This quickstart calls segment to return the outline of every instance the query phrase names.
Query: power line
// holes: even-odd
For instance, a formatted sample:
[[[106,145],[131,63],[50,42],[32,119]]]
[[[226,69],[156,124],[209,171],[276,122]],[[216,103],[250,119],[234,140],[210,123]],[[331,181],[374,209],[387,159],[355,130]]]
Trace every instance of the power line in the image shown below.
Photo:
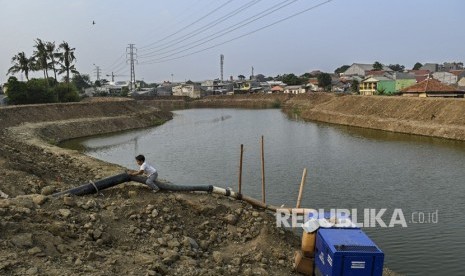
[[[182,11],[178,13],[177,11],[176,13],[176,17],[181,19],[174,22],[172,22],[166,25],[161,28],[158,25],[156,29],[150,29],[152,30],[148,31],[146,36],[151,35],[157,31],[161,29],[165,31],[167,30],[174,29],[171,27],[175,26],[180,23],[184,23],[186,18],[192,18],[194,13],[195,12],[199,13],[195,10],[202,9],[203,11],[206,7],[210,7],[213,2],[217,2],[217,0],[212,0],[208,2],[200,0],[195,0],[197,1],[189,1],[191,5]],[[189,13],[185,13],[189,11],[192,11]],[[199,5],[198,2],[202,2]]]
[[[328,3],[334,1],[332,0],[328,0],[298,12],[267,25],[244,34],[233,38],[228,40],[200,50],[196,51],[180,56],[168,59],[161,58],[159,59],[148,62],[142,63],[140,64],[149,64],[160,63],[178,59],[182,58],[208,50],[225,44],[241,38],[252,34],[280,23],[302,14],[309,11],[324,5]]]
[[[159,40],[145,46],[141,47],[140,48],[142,52],[147,50],[142,50],[163,41],[181,32],[199,22],[213,13],[227,5],[233,1],[234,0],[229,0],[225,3],[220,5],[220,6],[209,12],[200,18],[190,24],[189,24],[177,31]]]
[[[111,68],[113,69],[109,71],[113,71],[117,73],[122,70],[124,69],[127,64],[127,60],[123,60],[117,67]]]
[[[226,35],[234,31],[252,23],[290,5],[294,3],[299,0],[287,0],[265,10],[246,19],[245,22],[241,22],[230,27],[221,30],[213,34],[214,36],[208,39],[205,37],[197,40],[191,43],[197,43],[197,44],[178,47],[165,52],[152,55],[155,56],[169,53],[175,51],[177,52],[164,56],[158,59],[167,58],[200,46],[218,38]],[[179,51],[178,50],[183,48],[187,48]]]
[[[168,48],[195,36],[198,34],[203,32],[216,26],[220,23],[225,21],[230,18],[258,3],[263,0],[252,0],[227,14],[205,25],[194,30],[190,33],[188,35],[177,38],[174,39],[155,47],[152,47],[145,50],[146,51],[154,49],[157,51],[163,50]],[[152,55],[148,52],[147,54],[141,55],[141,57],[146,57]]]
[[[122,53],[124,54],[120,54],[122,55],[118,57],[109,67],[109,68],[115,66],[116,63],[117,65],[117,62],[123,59],[125,55],[125,53]]]

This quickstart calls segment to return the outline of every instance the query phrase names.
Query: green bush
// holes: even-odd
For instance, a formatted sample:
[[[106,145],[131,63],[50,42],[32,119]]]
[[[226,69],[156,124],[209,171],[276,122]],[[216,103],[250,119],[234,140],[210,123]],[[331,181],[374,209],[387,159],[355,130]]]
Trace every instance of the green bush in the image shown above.
[[[58,102],[58,98],[52,87],[49,86],[47,80],[43,79],[32,79],[27,82],[27,103],[31,104],[40,103],[54,103]]]
[[[123,87],[120,94],[121,97],[127,97],[129,93],[129,88],[127,87]]]
[[[6,95],[7,95],[9,100],[9,104],[23,104],[27,103],[28,96],[27,95],[27,87],[26,83],[22,82],[19,82],[16,77],[10,77],[8,80],[6,87],[7,87]]]
[[[58,83],[51,79],[48,80],[44,79],[32,79],[27,82],[20,82],[14,77],[10,77],[7,84],[7,95],[9,100],[9,104],[30,104],[45,103],[68,102],[72,102],[79,101],[80,99],[77,89],[73,84]]]
[[[54,92],[57,96],[59,102],[76,102],[80,100],[79,93],[77,89],[74,84],[70,83],[70,84],[63,83],[59,83],[53,88]]]

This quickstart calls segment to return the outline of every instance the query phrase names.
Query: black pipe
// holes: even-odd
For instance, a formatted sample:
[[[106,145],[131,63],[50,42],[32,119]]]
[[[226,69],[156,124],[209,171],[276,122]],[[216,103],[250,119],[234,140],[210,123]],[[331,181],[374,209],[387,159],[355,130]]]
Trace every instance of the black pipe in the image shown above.
[[[126,173],[122,173],[117,175],[102,179],[92,183],[84,184],[75,188],[53,194],[54,197],[60,196],[66,194],[70,194],[78,196],[88,194],[97,193],[98,191],[106,189],[122,183],[130,181],[130,175]]]
[[[51,196],[55,197],[63,195],[68,194],[79,196],[89,194],[96,193],[100,191],[117,185],[126,182],[132,181],[141,183],[145,184],[147,178],[143,176],[133,176],[126,173],[122,173],[117,175],[102,179],[95,182],[91,183],[84,184],[75,188],[56,193]],[[156,181],[156,185],[162,190],[177,191],[202,191],[210,193],[214,190],[212,185],[200,185],[196,186],[190,185],[178,185],[172,184]]]
[[[178,191],[201,191],[210,193],[214,190],[212,185],[178,185],[157,181],[155,183],[161,190]],[[129,176],[131,181],[137,182],[145,184],[147,178],[143,176]]]

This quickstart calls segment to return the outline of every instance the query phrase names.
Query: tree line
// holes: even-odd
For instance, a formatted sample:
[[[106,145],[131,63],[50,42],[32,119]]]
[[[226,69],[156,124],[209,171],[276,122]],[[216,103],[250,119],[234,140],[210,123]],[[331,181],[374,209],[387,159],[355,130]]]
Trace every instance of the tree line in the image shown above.
[[[70,47],[68,43],[64,41],[57,46],[54,42],[47,42],[37,38],[35,41],[34,50],[32,56],[27,56],[23,50],[11,58],[12,65],[8,70],[7,75],[19,73],[23,73],[27,81],[25,82],[19,82],[16,77],[9,77],[7,84],[7,94],[9,103],[14,104],[21,104],[42,103],[79,101],[80,97],[76,87],[71,81],[70,75],[78,76],[79,74],[75,67],[76,58],[75,55],[75,48]],[[30,72],[43,72],[43,79],[30,79]],[[63,75],[61,84],[57,79],[58,75]]]

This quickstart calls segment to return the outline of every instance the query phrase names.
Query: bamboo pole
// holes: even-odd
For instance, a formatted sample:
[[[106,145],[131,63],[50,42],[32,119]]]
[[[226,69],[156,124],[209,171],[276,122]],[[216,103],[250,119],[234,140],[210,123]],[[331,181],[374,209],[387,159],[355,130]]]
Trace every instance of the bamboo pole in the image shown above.
[[[262,183],[262,199],[263,203],[266,203],[265,192],[265,175],[264,158],[264,137],[262,134],[261,139],[261,165]]]
[[[242,172],[243,156],[243,144],[241,144],[240,160],[239,167],[239,172],[238,189],[238,193],[241,194],[242,177]]]
[[[306,178],[307,170],[308,169],[304,168],[301,182],[299,192],[297,201],[296,208],[300,208],[301,202],[303,191],[304,186]]]

